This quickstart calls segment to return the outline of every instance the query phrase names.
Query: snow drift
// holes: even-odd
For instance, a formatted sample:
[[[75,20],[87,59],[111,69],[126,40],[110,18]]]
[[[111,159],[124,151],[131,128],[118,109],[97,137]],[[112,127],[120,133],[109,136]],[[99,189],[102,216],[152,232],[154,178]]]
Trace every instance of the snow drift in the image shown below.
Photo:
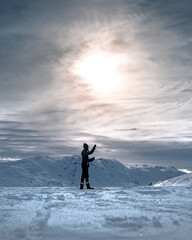
[[[81,174],[81,156],[77,156],[58,158],[54,158],[47,156],[36,156],[38,157],[14,161],[16,162],[0,162],[0,187],[26,187],[49,186],[79,186]],[[148,185],[153,182],[163,181],[184,174],[173,167],[163,167],[159,166],[153,167],[145,165],[140,166],[136,165],[128,166],[121,163],[116,160],[102,159],[98,159],[90,164],[90,179],[91,185],[98,187],[106,186],[110,187],[120,186],[143,185]]]
[[[155,186],[159,187],[160,186],[179,186],[192,187],[192,173],[188,173],[190,174],[187,174],[180,176],[172,178],[168,180],[162,181],[164,182],[159,182],[154,185]]]

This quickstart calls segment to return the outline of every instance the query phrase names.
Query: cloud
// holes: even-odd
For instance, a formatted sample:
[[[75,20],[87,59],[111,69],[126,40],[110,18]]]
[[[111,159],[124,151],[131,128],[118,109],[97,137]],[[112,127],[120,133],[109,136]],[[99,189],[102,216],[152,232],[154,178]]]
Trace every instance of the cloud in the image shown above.
[[[117,131],[135,131],[139,129],[136,128],[133,128],[129,129],[114,129]]]
[[[0,81],[0,119],[2,154],[43,153],[78,153],[81,139],[105,143],[109,139],[105,147],[106,152],[112,149],[120,149],[122,143],[124,147],[122,151],[126,154],[126,143],[139,142],[131,147],[138,149],[143,146],[144,141],[148,142],[157,141],[170,144],[176,141],[187,147],[191,139],[191,110],[192,98],[190,94],[192,88],[191,81],[191,21],[191,5],[189,1],[154,1],[148,0],[134,1],[116,0],[92,1],[85,0],[79,1],[23,1],[19,0],[13,1],[2,0],[0,4],[0,27],[0,68],[1,72]],[[121,84],[111,95],[107,96],[97,93],[85,82],[79,77],[72,73],[71,68],[76,61],[80,61],[82,55],[91,52],[95,49],[105,51],[111,54],[123,54],[127,60],[121,64],[119,70],[122,75]],[[162,146],[154,154],[146,147],[151,155],[164,157],[166,152]],[[175,156],[176,148],[170,147],[168,157]],[[140,155],[136,152],[132,152],[133,159],[140,159],[133,156]],[[120,141],[112,141],[118,137]],[[188,155],[184,156],[188,159]]]

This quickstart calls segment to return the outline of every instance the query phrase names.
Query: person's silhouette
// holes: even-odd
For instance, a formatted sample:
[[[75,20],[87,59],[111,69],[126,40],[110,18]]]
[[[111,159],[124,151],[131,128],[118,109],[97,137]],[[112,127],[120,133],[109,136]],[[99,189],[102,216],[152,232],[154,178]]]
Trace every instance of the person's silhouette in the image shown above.
[[[94,157],[89,159],[88,155],[90,155],[95,151],[96,145],[94,145],[91,151],[89,151],[89,147],[88,144],[84,143],[83,146],[84,149],[83,149],[81,153],[82,157],[82,165],[81,163],[82,170],[81,181],[80,185],[80,189],[83,189],[84,185],[84,179],[86,179],[87,190],[88,189],[95,189],[91,187],[90,188],[89,177],[88,169],[89,167],[89,162],[91,162],[96,159]]]

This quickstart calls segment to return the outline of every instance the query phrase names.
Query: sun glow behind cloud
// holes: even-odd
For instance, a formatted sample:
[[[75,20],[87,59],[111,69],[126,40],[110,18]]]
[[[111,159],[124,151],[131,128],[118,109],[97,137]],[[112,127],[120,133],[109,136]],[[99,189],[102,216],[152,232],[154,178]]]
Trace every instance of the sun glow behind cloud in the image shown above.
[[[105,94],[116,90],[120,85],[122,75],[119,68],[126,60],[126,56],[122,54],[119,54],[107,53],[103,51],[97,51],[93,52],[90,52],[82,56],[75,64],[72,70],[73,74],[76,75],[81,78],[84,82],[90,86],[93,91],[100,93],[105,93]]]

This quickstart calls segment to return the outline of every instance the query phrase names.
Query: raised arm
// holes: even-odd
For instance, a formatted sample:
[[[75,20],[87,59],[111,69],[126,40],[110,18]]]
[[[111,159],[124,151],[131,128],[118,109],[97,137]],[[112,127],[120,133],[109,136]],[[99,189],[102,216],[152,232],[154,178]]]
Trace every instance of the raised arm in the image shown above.
[[[94,145],[91,151],[88,151],[88,155],[90,155],[95,151],[96,147],[96,145]]]

